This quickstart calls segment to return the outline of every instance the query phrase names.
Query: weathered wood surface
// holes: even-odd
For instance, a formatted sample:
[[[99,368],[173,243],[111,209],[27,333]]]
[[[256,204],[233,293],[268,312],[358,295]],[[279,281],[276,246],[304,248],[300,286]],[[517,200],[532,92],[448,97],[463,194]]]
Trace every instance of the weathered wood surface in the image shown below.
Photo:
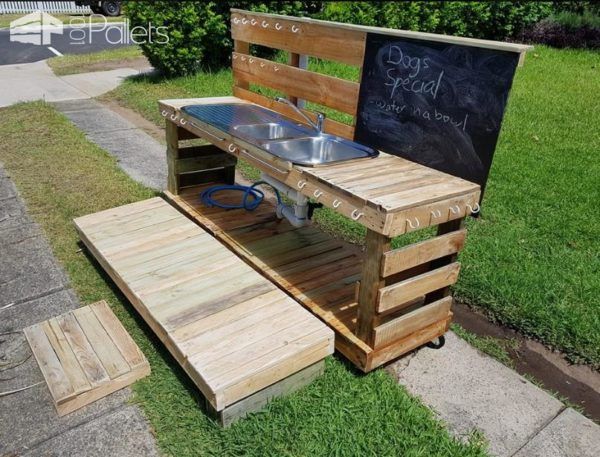
[[[122,388],[127,386],[150,373],[150,367],[145,357],[104,300],[72,311],[26,328],[24,332],[48,386],[56,408],[60,416],[67,414]]]
[[[296,302],[258,273],[232,252],[161,198],[146,200],[75,219],[75,224],[82,240],[193,380],[214,408],[219,411],[253,394],[322,359],[333,352],[333,332]]]
[[[277,48],[343,62],[358,66],[362,65],[365,35],[370,32],[408,38],[480,47],[518,53],[522,55],[534,47],[529,45],[421,32],[359,25],[346,23],[340,23],[309,18],[254,12],[238,9],[231,9],[232,19],[232,38]],[[277,22],[282,27],[278,30],[274,28]],[[319,40],[320,36],[325,38],[322,44]],[[267,24],[265,28],[263,21]],[[296,29],[292,30],[295,25]]]
[[[160,100],[159,105],[162,111],[186,122],[183,128],[214,143],[224,151],[247,160],[258,168],[284,182],[305,195],[314,198],[316,192],[322,194],[317,200],[333,210],[377,232],[391,237],[426,227],[465,217],[478,202],[480,193],[478,185],[395,156],[382,153],[376,158],[351,161],[319,167],[305,167],[294,165],[269,154],[226,132],[216,132],[225,141],[217,142],[207,131],[214,132],[214,128],[195,119],[180,110],[185,105],[220,103],[249,103],[249,101],[234,97],[214,97],[216,98]],[[274,101],[271,107],[281,110],[275,105],[288,106]],[[169,187],[170,193],[177,194]]]
[[[265,202],[253,212],[242,210],[224,210],[216,207],[208,208],[199,203],[198,195],[206,186],[200,186],[184,190],[177,196],[167,192],[165,196],[257,269],[331,327],[335,331],[335,348],[364,371],[368,371],[443,334],[446,330],[450,317],[449,313],[429,325],[425,333],[419,329],[375,350],[356,334],[358,308],[357,283],[361,278],[363,255],[359,247],[333,238],[313,227],[294,228],[285,220],[278,220],[271,204]],[[233,192],[221,192],[218,199],[224,203],[239,202],[240,194]]]

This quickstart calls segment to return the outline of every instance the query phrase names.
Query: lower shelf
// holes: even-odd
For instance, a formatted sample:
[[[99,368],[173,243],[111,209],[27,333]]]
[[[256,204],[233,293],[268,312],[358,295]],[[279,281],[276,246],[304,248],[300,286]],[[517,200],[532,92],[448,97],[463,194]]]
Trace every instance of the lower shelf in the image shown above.
[[[252,212],[241,209],[227,210],[215,207],[209,208],[202,205],[198,194],[211,184],[182,189],[178,196],[165,191],[165,196],[169,201],[221,241],[237,254],[311,311],[336,332],[335,348],[362,370],[367,372],[445,333],[451,320],[451,315],[388,345],[374,350],[354,334],[358,308],[356,294],[364,254],[359,247],[334,238],[311,226],[295,228],[285,220],[278,220],[272,205],[265,202]],[[241,193],[223,191],[218,197],[222,203],[239,203]]]

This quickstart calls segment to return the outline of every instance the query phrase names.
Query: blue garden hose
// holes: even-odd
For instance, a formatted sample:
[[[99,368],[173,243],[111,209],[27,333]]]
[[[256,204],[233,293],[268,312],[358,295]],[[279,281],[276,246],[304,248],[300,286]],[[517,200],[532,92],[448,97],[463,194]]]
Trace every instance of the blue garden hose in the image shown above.
[[[282,203],[281,197],[278,190],[265,181],[258,181],[250,186],[236,185],[218,185],[210,187],[204,190],[200,195],[201,202],[206,206],[211,207],[215,206],[226,209],[244,209],[248,211],[253,211],[261,204],[264,198],[264,192],[255,188],[262,184],[270,185],[274,190],[279,204]],[[221,203],[213,197],[217,192],[233,190],[243,192],[242,200],[240,204],[229,204]]]

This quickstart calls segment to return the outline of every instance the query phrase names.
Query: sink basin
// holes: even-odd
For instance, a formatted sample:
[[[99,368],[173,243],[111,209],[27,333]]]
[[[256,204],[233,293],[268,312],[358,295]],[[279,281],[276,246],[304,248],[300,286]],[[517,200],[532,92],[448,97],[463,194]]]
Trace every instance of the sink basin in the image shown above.
[[[285,160],[288,160],[296,164],[311,166],[340,161],[362,158],[372,157],[377,154],[371,149],[335,136],[324,134],[318,136],[280,141],[274,141],[265,143],[262,147],[272,154]]]
[[[238,125],[233,127],[233,131],[241,137],[250,140],[254,139],[259,140],[269,140],[306,137],[310,133],[303,129],[298,128],[298,127],[282,123],[269,122],[271,123],[243,125]]]
[[[188,105],[181,109],[191,116],[245,141],[282,159],[297,164],[307,166],[313,166],[361,158],[376,157],[378,152],[370,148],[336,136],[318,132],[307,125],[293,121],[277,112],[257,105],[242,103],[224,103],[220,104]]]

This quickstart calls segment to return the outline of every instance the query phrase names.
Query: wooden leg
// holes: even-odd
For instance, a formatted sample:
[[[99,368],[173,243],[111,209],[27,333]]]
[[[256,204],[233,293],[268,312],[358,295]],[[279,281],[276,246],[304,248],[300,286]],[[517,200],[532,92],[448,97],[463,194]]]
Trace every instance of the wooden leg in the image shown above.
[[[177,125],[167,119],[166,124],[167,159],[168,170],[167,189],[172,195],[179,195],[179,179],[177,174],[176,165],[177,160],[179,157],[179,130]]]
[[[358,311],[356,334],[359,338],[371,346],[373,342],[373,329],[375,321],[376,309],[376,305],[379,289],[385,285],[383,278],[381,276],[381,266],[383,253],[390,250],[391,242],[390,238],[368,229],[366,239],[366,255],[363,265],[359,290]]]

